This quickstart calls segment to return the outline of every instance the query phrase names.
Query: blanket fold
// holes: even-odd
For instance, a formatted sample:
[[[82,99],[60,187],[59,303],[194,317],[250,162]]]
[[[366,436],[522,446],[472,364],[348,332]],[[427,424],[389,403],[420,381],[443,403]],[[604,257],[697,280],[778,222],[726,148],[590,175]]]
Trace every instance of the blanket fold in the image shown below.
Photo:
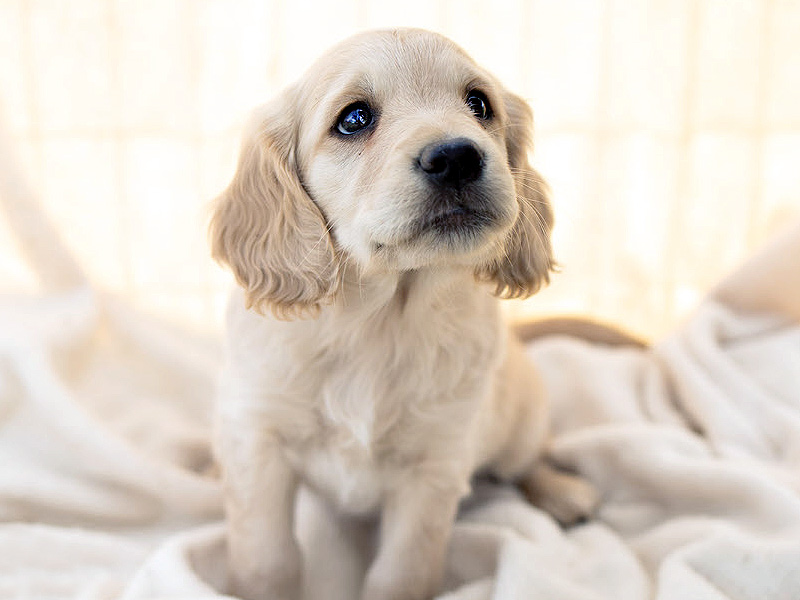
[[[800,596],[800,223],[724,281],[674,333],[646,350],[611,348],[564,337],[545,337],[529,345],[529,354],[544,378],[553,406],[552,461],[586,476],[603,493],[599,513],[588,523],[565,530],[507,486],[480,482],[461,508],[449,549],[443,598],[450,600],[648,600],[797,600]],[[64,256],[65,273],[43,272],[45,296],[0,299],[0,598],[75,598],[90,599],[221,598],[225,590],[226,567],[219,481],[211,474],[211,412],[215,373],[222,360],[218,342],[177,330],[140,314],[120,300],[93,290]],[[355,599],[369,558],[362,525],[337,520],[309,493],[298,504],[299,535],[305,556],[305,596],[309,599]],[[48,262],[35,236],[32,267]]]

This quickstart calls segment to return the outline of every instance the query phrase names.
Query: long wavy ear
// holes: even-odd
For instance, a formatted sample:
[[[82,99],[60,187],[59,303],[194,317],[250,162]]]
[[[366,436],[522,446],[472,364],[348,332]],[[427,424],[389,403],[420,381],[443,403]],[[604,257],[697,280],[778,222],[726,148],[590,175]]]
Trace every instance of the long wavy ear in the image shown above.
[[[281,319],[317,313],[321,305],[332,298],[338,286],[339,260],[322,213],[305,191],[298,175],[295,160],[296,127],[291,116],[292,103],[285,99],[256,113],[251,131],[244,141],[235,176],[217,201],[209,228],[213,258],[229,266],[245,292],[247,305],[262,313],[268,309]]]
[[[505,91],[503,99],[508,119],[506,131],[506,145],[509,165],[514,179],[519,211],[517,219],[505,240],[499,257],[479,271],[478,277],[496,283],[495,295],[504,298],[523,298],[532,295],[543,285],[549,282],[549,273],[554,267],[550,237],[553,221],[553,215],[549,198],[549,188],[539,173],[529,165],[528,152],[532,146],[533,115],[531,109],[523,99]]]

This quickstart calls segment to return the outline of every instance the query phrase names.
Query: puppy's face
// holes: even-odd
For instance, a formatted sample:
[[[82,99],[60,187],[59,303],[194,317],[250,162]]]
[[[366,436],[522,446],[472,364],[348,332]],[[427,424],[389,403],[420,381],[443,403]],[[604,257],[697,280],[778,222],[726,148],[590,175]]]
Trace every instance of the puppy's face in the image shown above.
[[[547,277],[552,263],[549,236],[552,218],[544,184],[526,160],[532,125],[531,111],[522,100],[506,91],[448,39],[419,29],[364,33],[341,44],[311,67],[302,80],[256,114],[253,138],[246,140],[235,179],[220,199],[211,227],[214,255],[231,266],[252,305],[288,314],[315,308],[335,295],[343,262],[355,263],[363,272],[436,268],[444,265],[470,267],[478,278],[495,282],[497,295],[511,297],[532,294]]]
[[[350,42],[313,67],[298,92],[305,118],[300,122],[297,161],[306,189],[325,215],[339,246],[365,269],[415,269],[444,263],[474,265],[500,251],[500,243],[519,214],[513,178],[509,169],[505,135],[509,119],[499,87],[458,48],[443,38],[409,32],[402,34],[369,35]]]

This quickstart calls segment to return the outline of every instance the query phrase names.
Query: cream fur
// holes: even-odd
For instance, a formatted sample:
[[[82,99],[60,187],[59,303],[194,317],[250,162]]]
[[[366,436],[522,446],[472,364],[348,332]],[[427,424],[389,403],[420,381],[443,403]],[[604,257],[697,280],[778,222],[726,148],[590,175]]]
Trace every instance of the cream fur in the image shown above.
[[[380,544],[363,589],[363,600],[428,599],[437,589],[449,533],[459,499],[468,491],[470,475],[482,469],[525,482],[528,489],[560,509],[532,479],[545,432],[546,410],[540,386],[519,345],[502,324],[495,296],[526,297],[547,281],[552,262],[549,238],[552,217],[546,187],[527,161],[532,122],[530,109],[444,37],[418,30],[370,32],[343,42],[309,69],[300,81],[257,114],[233,181],[220,199],[210,228],[214,256],[231,267],[243,289],[233,296],[228,317],[229,360],[220,395],[217,448],[224,474],[232,591],[247,598],[298,598],[303,564],[293,532],[294,496],[301,483],[327,498],[341,513],[380,516]],[[485,201],[491,222],[464,235],[417,227],[431,207],[430,184],[413,164],[425,144],[457,137],[470,138],[484,154],[484,172],[471,192]],[[377,115],[373,129],[347,139],[333,131],[340,110],[357,99],[369,102]],[[559,485],[571,517],[592,505],[591,489]],[[493,107],[493,119],[481,123],[464,103],[470,88],[480,88]]]

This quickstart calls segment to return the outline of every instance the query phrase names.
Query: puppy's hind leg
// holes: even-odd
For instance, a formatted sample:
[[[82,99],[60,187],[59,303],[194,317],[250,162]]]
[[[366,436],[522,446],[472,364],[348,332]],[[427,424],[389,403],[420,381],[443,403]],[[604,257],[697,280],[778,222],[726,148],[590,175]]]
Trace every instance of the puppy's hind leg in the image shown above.
[[[505,364],[498,376],[498,383],[490,416],[491,427],[486,428],[490,460],[485,463],[489,471],[503,479],[517,482],[530,501],[552,515],[564,525],[573,524],[592,516],[599,502],[599,493],[590,483],[576,475],[558,470],[545,461],[548,436],[549,414],[546,390],[535,368],[528,360],[523,346],[516,338],[510,337]]]
[[[559,470],[544,462],[540,461],[525,475],[519,481],[519,485],[532,504],[544,510],[550,514],[564,526],[569,526],[585,521],[594,514],[600,503],[600,494],[596,487],[586,480],[577,475]]]

